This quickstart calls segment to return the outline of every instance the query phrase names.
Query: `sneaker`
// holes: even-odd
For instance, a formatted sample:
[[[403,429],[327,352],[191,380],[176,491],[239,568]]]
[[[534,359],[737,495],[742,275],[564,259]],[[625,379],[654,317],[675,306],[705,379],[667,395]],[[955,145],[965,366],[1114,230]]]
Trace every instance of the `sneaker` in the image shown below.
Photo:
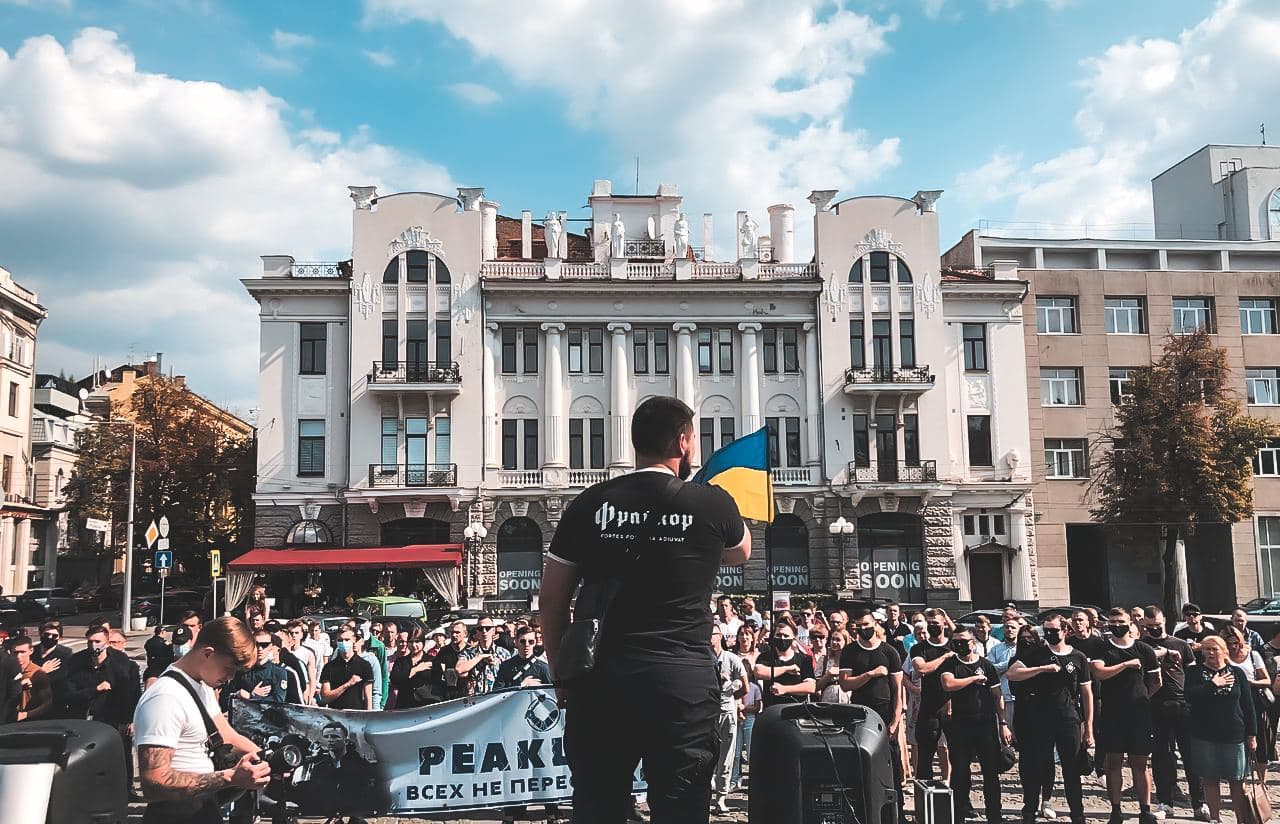
[[[1211,821],[1210,812],[1207,804],[1201,803],[1196,809],[1195,814],[1195,818],[1200,821],[1208,822]]]
[[[1107,824],[1123,824],[1124,820],[1124,814],[1120,808],[1113,808],[1108,819]]]
[[[1052,809],[1048,802],[1044,802],[1041,806],[1039,812],[1040,817],[1049,821],[1055,821],[1057,817],[1056,811]]]
[[[726,799],[722,797],[720,798],[715,807],[716,811],[723,813],[727,813],[731,812]]]
[[[1156,821],[1163,821],[1169,815],[1174,811],[1168,806],[1160,803],[1152,804],[1151,812]]]
[[[1139,819],[1138,817],[1139,824],[1154,824],[1157,820],[1156,814],[1150,810],[1139,813]]]

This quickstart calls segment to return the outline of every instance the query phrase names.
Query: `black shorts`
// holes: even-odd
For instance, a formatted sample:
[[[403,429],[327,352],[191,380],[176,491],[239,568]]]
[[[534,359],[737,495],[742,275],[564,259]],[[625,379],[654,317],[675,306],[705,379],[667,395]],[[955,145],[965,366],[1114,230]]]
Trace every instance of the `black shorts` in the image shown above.
[[[1109,713],[1105,704],[1099,722],[1094,726],[1098,752],[1144,756],[1149,756],[1153,749],[1153,730],[1149,706],[1123,707],[1114,709]]]

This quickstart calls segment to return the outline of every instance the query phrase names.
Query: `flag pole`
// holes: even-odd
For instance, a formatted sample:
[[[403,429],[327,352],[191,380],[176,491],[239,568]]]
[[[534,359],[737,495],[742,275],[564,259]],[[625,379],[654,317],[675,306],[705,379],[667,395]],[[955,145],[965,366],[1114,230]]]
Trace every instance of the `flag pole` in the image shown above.
[[[765,545],[766,585],[771,617],[771,629],[777,626],[777,622],[774,607],[774,587],[771,536],[771,529],[774,518],[774,511],[775,505],[772,484],[772,467],[770,457],[768,428],[766,423],[765,429],[766,441],[766,480],[768,495],[768,520],[764,531]]]

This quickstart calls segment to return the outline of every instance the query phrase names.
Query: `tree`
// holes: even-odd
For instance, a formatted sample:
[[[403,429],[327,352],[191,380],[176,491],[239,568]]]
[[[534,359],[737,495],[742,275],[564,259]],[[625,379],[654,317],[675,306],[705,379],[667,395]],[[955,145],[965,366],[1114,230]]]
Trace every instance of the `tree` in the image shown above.
[[[223,427],[205,403],[180,384],[160,375],[138,383],[130,400],[112,409],[113,421],[135,421],[137,429],[135,546],[142,544],[141,532],[151,520],[167,516],[171,525],[170,539],[176,561],[193,571],[203,569],[210,548],[239,549],[252,533],[251,500],[256,446],[251,438],[242,438]],[[123,546],[126,522],[129,475],[130,427],[116,424],[88,426],[77,434],[79,453],[74,473],[65,490],[72,523],[82,525],[85,517],[111,518],[115,532],[110,547]]]
[[[1270,421],[1242,414],[1240,402],[1227,391],[1231,376],[1224,351],[1215,345],[1204,331],[1169,338],[1157,363],[1133,371],[1129,390],[1116,410],[1116,427],[1102,440],[1111,447],[1100,454],[1093,484],[1098,500],[1092,514],[1104,522],[1159,533],[1164,584],[1163,599],[1165,612],[1172,621],[1188,598],[1184,541],[1201,525],[1234,523],[1252,517],[1252,462],[1261,446],[1278,431]]]

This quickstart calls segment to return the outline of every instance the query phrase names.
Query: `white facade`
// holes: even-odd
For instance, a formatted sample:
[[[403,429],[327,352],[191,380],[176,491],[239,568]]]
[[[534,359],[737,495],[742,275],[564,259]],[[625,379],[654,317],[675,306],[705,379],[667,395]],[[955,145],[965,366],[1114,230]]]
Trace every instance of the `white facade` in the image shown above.
[[[1239,241],[1256,240],[1280,240],[1280,146],[1207,145],[1152,179],[1152,188],[1156,237]]]

